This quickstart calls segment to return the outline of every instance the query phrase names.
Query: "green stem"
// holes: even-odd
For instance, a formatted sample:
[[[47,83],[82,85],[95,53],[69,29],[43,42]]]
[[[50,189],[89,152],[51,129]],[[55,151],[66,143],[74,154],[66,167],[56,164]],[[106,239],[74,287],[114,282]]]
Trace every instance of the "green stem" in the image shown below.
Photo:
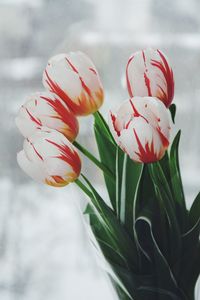
[[[80,189],[90,198],[93,197],[93,196],[89,189],[78,179],[76,179],[75,182]]]
[[[74,140],[73,145],[78,149],[88,158],[98,167],[108,176],[115,182],[115,179],[113,173],[92,154],[85,148],[76,141],[75,142]]]

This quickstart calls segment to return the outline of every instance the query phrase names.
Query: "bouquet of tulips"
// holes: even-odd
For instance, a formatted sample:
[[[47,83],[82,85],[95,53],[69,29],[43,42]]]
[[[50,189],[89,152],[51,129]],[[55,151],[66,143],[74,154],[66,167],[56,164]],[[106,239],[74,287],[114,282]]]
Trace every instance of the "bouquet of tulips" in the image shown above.
[[[25,139],[22,151],[18,153],[17,159],[20,166],[29,176],[38,181],[56,187],[62,187],[73,181],[87,195],[89,200],[85,213],[88,217],[90,226],[102,253],[112,270],[111,280],[119,298],[125,300],[194,300],[194,289],[200,270],[200,193],[196,197],[189,211],[186,206],[179,165],[178,151],[180,136],[180,130],[170,144],[170,134],[175,120],[176,106],[172,102],[174,94],[174,84],[173,73],[168,58],[159,50],[148,49],[134,53],[129,59],[126,68],[126,76],[129,99],[123,102],[118,110],[109,112],[108,124],[98,110],[103,102],[104,94],[99,75],[94,65],[87,56],[79,52],[56,55],[49,60],[43,75],[43,83],[46,91],[31,95],[21,108],[15,122]],[[94,115],[94,133],[100,158],[96,157],[75,140],[79,130],[78,117],[89,115]],[[85,175],[81,174],[81,166],[80,151],[102,171],[108,195],[105,200]]]

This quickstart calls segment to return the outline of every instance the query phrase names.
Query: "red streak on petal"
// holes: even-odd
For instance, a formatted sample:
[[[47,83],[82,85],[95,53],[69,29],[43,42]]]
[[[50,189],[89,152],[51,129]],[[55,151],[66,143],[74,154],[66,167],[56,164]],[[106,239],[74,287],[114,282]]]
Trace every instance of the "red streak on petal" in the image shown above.
[[[130,84],[128,72],[129,65],[132,61],[134,57],[135,56],[131,56],[128,61],[126,68],[126,74],[127,86],[130,97],[133,97],[133,93],[131,84]]]
[[[161,131],[159,127],[156,128],[156,129],[158,133],[164,148],[168,148],[169,144],[169,141]]]
[[[127,124],[125,125],[125,129],[129,129],[128,128],[132,120],[129,120]]]
[[[113,112],[110,112],[111,116],[112,124],[113,122],[113,127],[118,136],[120,136],[121,133],[120,132],[117,128],[115,123],[116,121],[116,116],[111,113]]]
[[[132,99],[129,100],[133,110],[134,114],[133,113],[134,117],[140,117],[144,119],[148,124],[150,122],[142,115],[138,112],[133,103],[131,100]]]
[[[48,139],[46,139],[46,141],[52,144],[58,148],[61,153],[62,154],[56,157],[60,159],[61,159],[71,166],[73,170],[77,175],[78,176],[80,172],[81,168],[81,162],[79,156],[77,152],[72,150],[71,148],[64,144],[60,145]]]
[[[145,66],[146,68],[146,59],[145,54],[143,49],[142,52],[142,53]]]
[[[134,113],[134,117],[140,117],[140,114],[139,113],[132,102],[131,99],[129,100]]]
[[[68,131],[70,131],[70,138],[74,139],[73,138],[78,134],[78,127],[79,127],[77,118],[74,115],[70,110],[65,107],[59,99],[52,99],[47,97],[41,96],[39,97],[44,100],[53,108],[56,113],[56,118],[59,119],[68,126]]]
[[[159,158],[159,154],[158,157],[154,150],[154,146],[153,141],[150,146],[148,142],[145,145],[145,147],[143,147],[141,142],[137,134],[135,129],[132,130],[134,130],[134,134],[138,145],[139,151],[140,152],[135,152],[138,156],[141,162],[148,163],[150,163],[158,160]]]
[[[77,115],[82,114],[85,112],[85,106],[83,105],[78,104],[74,103],[74,101],[68,96],[66,92],[61,89],[58,84],[53,81],[48,74],[47,70],[45,70],[45,72],[47,79],[46,81],[49,87],[51,92],[53,92],[59,96],[68,106],[71,111],[75,114]]]
[[[29,116],[31,120],[37,124],[37,125],[42,126],[42,124],[40,120],[36,118],[31,114],[27,108],[25,108],[25,109]],[[22,106],[23,108],[25,107],[23,106]]]
[[[95,69],[91,68],[88,69],[91,71],[96,75],[97,75],[97,73]]]
[[[146,59],[144,50],[142,50],[142,54],[145,68],[144,77],[145,84],[147,88],[148,92],[148,96],[152,96],[150,83],[150,79],[148,77],[146,72],[148,71],[146,63]]]
[[[79,73],[75,66],[70,61],[67,57],[66,59],[73,71],[77,73],[79,76],[79,78],[81,82],[83,89],[87,92],[89,96],[91,96],[91,92],[88,86],[87,86],[82,78]]]
[[[27,140],[32,147],[38,157],[42,160],[43,160],[43,157],[41,155],[36,149],[32,142],[27,138]]]
[[[144,76],[145,84],[147,88],[148,92],[148,96],[152,96],[150,83],[150,79],[148,77],[146,73],[144,73]]]
[[[92,95],[91,91],[88,86],[87,86],[82,78],[83,77],[79,77],[83,88],[91,98],[92,96]]]
[[[78,71],[75,67],[66,56],[66,60],[74,72],[78,73]]]
[[[159,99],[160,98],[165,103],[166,107],[169,107],[173,99],[174,95],[174,83],[173,72],[171,68],[170,68],[166,59],[162,53],[161,51],[157,50],[157,51],[161,58],[162,62],[154,60],[152,60],[151,64],[156,67],[162,72],[165,79],[166,89],[167,87],[167,93],[158,85],[159,88],[161,92],[161,95],[157,95]]]

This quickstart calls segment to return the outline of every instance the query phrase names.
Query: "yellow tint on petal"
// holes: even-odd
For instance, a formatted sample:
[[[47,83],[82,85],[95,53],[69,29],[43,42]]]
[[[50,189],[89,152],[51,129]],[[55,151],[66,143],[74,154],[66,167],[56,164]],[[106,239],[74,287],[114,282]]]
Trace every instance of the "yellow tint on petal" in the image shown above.
[[[50,186],[57,187],[63,187],[69,184],[69,183],[74,182],[77,178],[77,174],[73,173],[75,172],[71,172],[66,174],[67,178],[67,180],[60,176],[56,176],[56,175],[50,177],[54,180],[45,179],[45,184],[46,184]]]

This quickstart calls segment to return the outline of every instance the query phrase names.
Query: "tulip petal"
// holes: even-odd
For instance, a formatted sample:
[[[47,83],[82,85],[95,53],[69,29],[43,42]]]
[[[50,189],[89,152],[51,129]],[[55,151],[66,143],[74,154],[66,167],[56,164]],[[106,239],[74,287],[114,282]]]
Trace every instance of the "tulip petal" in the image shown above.
[[[168,108],[173,100],[174,94],[174,83],[173,72],[170,66],[168,58],[159,50],[148,48],[148,49],[136,52],[129,58],[126,69],[126,73],[127,85],[128,91],[131,97],[136,96],[144,97],[147,96],[156,97],[160,99]]]
[[[37,130],[43,126],[51,128],[56,130],[62,133],[71,141],[75,139],[78,133],[79,127],[77,119],[64,102],[56,95],[52,93],[46,92],[39,93],[39,92],[29,96],[25,104],[21,107],[17,117],[16,122],[17,126],[22,134],[26,137],[31,136]]]
[[[133,161],[148,163],[158,160],[162,158],[169,144],[169,137],[171,126],[169,113],[164,104],[160,100],[153,97],[134,97],[124,102],[114,115],[111,111],[109,124],[115,140],[124,152],[128,154]]]
[[[24,140],[24,146],[22,151],[18,153],[17,159],[20,166],[28,175],[37,181],[50,185],[55,186],[63,186],[75,180],[79,176],[81,168],[81,161],[79,156],[72,144],[60,133],[56,131],[49,130],[42,128],[33,135],[28,139]]]
[[[68,54],[60,54],[55,56],[50,59],[45,70],[43,74],[43,83],[46,88],[51,92],[56,93],[68,106],[73,113],[77,115],[87,115],[96,111],[102,104],[104,95],[103,94],[103,88],[97,71],[95,67],[91,61],[87,56],[80,52],[72,52]]]

